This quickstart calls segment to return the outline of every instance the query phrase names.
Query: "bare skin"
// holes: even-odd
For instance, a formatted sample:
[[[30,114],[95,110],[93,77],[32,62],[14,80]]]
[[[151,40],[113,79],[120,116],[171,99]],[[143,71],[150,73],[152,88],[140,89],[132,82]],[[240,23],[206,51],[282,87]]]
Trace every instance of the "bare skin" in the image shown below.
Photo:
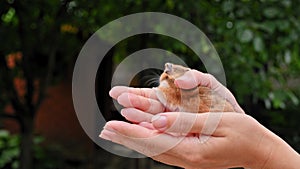
[[[166,109],[158,100],[153,89],[137,89],[125,87],[115,87],[111,90],[110,95],[125,107],[121,112],[123,116],[135,124],[118,121],[111,121],[106,124],[100,135],[100,137],[125,146],[149,156],[155,160],[171,165],[183,167],[187,169],[221,169],[233,167],[242,167],[256,169],[277,169],[279,168],[292,169],[300,167],[300,158],[299,154],[280,138],[257,122],[256,120],[249,116],[244,114],[242,110],[229,90],[222,85],[214,78],[210,75],[192,70],[173,82],[179,87],[185,89],[193,88],[198,85],[206,86],[216,91],[222,96],[226,95],[227,100],[234,106],[236,112],[228,113],[214,113],[214,116],[220,119],[216,128],[210,136],[207,136],[203,129],[209,124],[205,123],[212,113],[205,113],[197,114],[181,112],[164,112]],[[190,124],[190,128],[186,128],[186,124]],[[202,142],[201,139],[203,138],[209,138]],[[200,139],[198,136],[200,132]]]

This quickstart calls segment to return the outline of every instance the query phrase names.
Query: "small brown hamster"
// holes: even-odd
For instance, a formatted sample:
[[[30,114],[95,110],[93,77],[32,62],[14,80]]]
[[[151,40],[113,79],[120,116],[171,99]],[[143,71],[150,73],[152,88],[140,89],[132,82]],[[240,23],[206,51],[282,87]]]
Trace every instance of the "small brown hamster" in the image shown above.
[[[176,111],[197,113],[210,112],[234,112],[233,106],[225,99],[216,93],[208,87],[200,86],[187,90],[181,89],[175,86],[174,82],[175,78],[182,76],[183,74],[191,69],[183,66],[170,63],[166,63],[164,72],[161,75],[159,81],[159,85],[156,89],[156,93],[158,98],[162,104],[166,107],[168,111]]]

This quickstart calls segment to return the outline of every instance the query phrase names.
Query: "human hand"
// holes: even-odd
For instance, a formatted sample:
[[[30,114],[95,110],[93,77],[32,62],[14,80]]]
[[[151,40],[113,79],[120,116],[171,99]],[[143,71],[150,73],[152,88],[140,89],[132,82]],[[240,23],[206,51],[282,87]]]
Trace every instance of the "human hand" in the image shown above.
[[[157,94],[156,88],[149,89],[147,88],[133,88],[122,86],[117,86],[112,88],[109,94],[113,98],[117,100],[120,104],[126,108],[135,108],[140,110],[136,111],[135,114],[122,110],[121,113],[127,120],[140,125],[148,128],[153,130],[153,127],[149,122],[153,115],[163,112],[168,111],[164,106],[159,100]],[[184,89],[189,89],[193,88],[197,86],[204,86],[210,88],[222,97],[226,99],[231,103],[234,108],[236,112],[244,113],[236,101],[236,100],[230,91],[213,77],[212,75],[200,72],[196,70],[190,70],[180,77],[174,80],[174,82],[177,87]],[[205,127],[203,129],[202,133],[205,133],[207,135],[211,135],[214,131],[218,124],[221,116],[208,116],[211,117],[207,119]],[[186,125],[187,129],[191,125],[191,123]],[[218,113],[214,115],[219,115]]]
[[[110,96],[115,99],[123,106],[129,108],[136,108],[147,112],[151,114],[156,114],[161,112],[168,111],[163,105],[159,100],[156,95],[156,88],[148,89],[150,88],[134,88],[122,86],[117,86],[112,88],[110,92]],[[221,96],[230,102],[234,108],[236,112],[244,113],[243,109],[240,107],[235,98],[230,91],[213,77],[212,75],[200,72],[196,70],[190,70],[180,77],[174,80],[174,82],[177,87],[184,89],[189,89],[193,88],[197,86],[202,86],[209,87]],[[129,122],[135,120],[129,117]],[[148,118],[152,115],[144,115]]]
[[[229,101],[233,107],[236,112],[241,113],[245,113],[241,107],[240,107],[232,93],[223,85],[213,76],[211,74],[203,73],[199,71],[195,70],[192,69],[184,74],[184,75],[176,79],[175,80],[174,82],[176,86],[182,89],[191,89],[197,86],[202,86],[207,87],[211,89],[222,97]]]
[[[296,152],[281,139],[258,123],[255,119],[247,115],[236,113],[206,113],[198,114],[179,112],[173,112],[169,113],[162,113],[157,115],[152,118],[152,122],[144,122],[152,125],[155,130],[143,127],[139,125],[118,121],[111,121],[106,124],[103,131],[101,132],[100,137],[125,146],[166,164],[183,167],[187,169],[210,169],[237,167],[248,167],[254,169],[270,169],[285,168],[296,169],[300,164],[300,157]],[[205,121],[212,114],[221,117],[218,127],[206,142],[201,142],[198,136],[203,131],[202,128],[206,125]],[[132,117],[140,115],[141,111],[133,108],[128,108],[123,110],[127,114],[131,114]],[[167,133],[180,133],[180,135],[173,135]],[[190,128],[186,128],[187,124],[192,124]],[[185,136],[181,134],[189,132],[189,135]]]
[[[162,103],[160,103],[156,95],[155,89],[145,88],[136,88],[121,86],[114,86],[109,93],[109,94],[112,98],[118,101],[118,103],[127,108],[135,108],[141,110],[138,117],[136,114],[133,118],[130,114],[127,115],[123,114],[127,112],[121,111],[122,115],[132,122],[137,123],[145,121],[149,121],[152,117],[154,115],[165,111],[165,108]],[[143,113],[146,112],[148,113]]]
[[[164,163],[184,167],[191,169],[198,168],[220,168],[240,166],[255,168],[292,168],[299,160],[299,155],[282,140],[274,134],[262,126],[252,118],[244,114],[232,113],[209,113],[195,114],[179,112],[164,113],[154,116],[153,115],[166,111],[162,104],[158,100],[153,89],[140,89],[124,87],[118,87],[112,88],[110,95],[126,108],[121,111],[122,115],[128,120],[139,124],[130,124],[125,122],[115,121],[108,122],[99,136],[101,137],[123,145],[142,153]],[[191,70],[181,77],[175,80],[175,84],[180,88],[187,89],[200,85],[210,87],[230,102],[234,107],[236,111],[242,113],[244,112],[237,103],[231,92],[210,75],[193,70]],[[218,123],[218,127],[207,134],[203,128],[207,125],[206,120],[211,116],[219,118]],[[209,136],[211,137],[201,144],[201,138]],[[283,153],[288,159],[280,157]],[[160,120],[165,118],[165,122]],[[201,136],[199,140],[199,133]]]

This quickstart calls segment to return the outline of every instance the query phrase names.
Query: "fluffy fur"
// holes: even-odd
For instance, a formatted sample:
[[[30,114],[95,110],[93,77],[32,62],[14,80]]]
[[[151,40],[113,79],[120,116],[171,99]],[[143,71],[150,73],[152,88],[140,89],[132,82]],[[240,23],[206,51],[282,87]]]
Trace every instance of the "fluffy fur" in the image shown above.
[[[165,107],[171,111],[177,111],[198,113],[209,112],[234,112],[233,106],[225,99],[220,96],[216,93],[213,92],[210,88],[201,86],[196,87],[192,89],[186,90],[180,89],[175,86],[174,82],[175,78],[182,76],[186,72],[191,69],[184,67],[180,65],[176,65],[171,63],[166,63],[164,72],[161,75],[159,79],[160,83],[156,90],[158,99],[163,103]]]

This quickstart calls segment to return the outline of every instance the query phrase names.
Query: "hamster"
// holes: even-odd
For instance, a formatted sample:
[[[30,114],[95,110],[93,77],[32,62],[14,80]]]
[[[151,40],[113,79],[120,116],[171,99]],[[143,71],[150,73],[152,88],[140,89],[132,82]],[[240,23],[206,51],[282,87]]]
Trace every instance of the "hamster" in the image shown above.
[[[182,75],[191,69],[183,66],[170,63],[166,63],[164,71],[160,76],[159,81],[159,85],[156,89],[156,94],[160,102],[165,106],[168,111],[175,111],[196,113],[213,112],[235,112],[233,106],[224,98],[219,95],[209,88],[202,86],[198,86],[194,88],[185,90],[179,88],[174,84],[174,80]]]

